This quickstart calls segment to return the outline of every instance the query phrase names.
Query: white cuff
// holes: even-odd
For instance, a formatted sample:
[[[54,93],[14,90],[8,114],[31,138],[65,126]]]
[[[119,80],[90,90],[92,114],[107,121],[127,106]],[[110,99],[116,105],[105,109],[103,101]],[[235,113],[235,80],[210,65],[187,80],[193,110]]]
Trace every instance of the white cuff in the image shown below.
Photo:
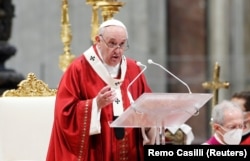
[[[96,98],[94,98],[92,104],[91,120],[90,127],[90,135],[100,134],[99,133],[101,132],[100,119],[101,110],[99,110],[97,105]]]

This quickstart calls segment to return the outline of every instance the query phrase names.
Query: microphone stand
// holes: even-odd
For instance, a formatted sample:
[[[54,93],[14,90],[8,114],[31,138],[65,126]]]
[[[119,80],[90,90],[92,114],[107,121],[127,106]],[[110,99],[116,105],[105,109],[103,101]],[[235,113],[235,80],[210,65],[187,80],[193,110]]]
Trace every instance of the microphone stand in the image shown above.
[[[176,79],[180,82],[185,86],[186,86],[186,87],[191,95],[191,93],[192,93],[188,85],[183,81],[175,75],[169,71],[161,65],[152,61],[151,59],[148,59],[148,63],[151,64],[153,64],[160,67],[161,68]]]
[[[148,67],[140,62],[135,63],[139,66],[143,66],[145,68],[142,70],[141,71],[129,84],[127,88],[127,92],[130,102],[131,105],[134,101],[132,97],[130,92],[129,91],[130,86],[135,82],[142,73],[146,70],[146,68]]]
[[[156,129],[156,145],[161,145],[159,144],[165,145],[165,134],[164,136],[165,132],[164,134],[165,130],[164,125],[159,125]],[[151,59],[148,59],[148,63],[151,64],[153,64],[159,67],[165,71],[176,79],[184,85],[188,90],[191,95],[192,93],[188,85],[183,81],[175,75],[161,65],[152,61]]]

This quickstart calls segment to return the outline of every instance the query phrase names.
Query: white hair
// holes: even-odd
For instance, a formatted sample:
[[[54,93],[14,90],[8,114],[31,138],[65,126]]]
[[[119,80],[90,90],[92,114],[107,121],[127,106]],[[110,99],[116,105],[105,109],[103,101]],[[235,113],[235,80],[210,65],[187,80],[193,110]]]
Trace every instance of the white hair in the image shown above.
[[[224,119],[225,115],[224,116],[224,111],[229,110],[233,110],[231,111],[237,110],[242,112],[243,113],[242,109],[235,103],[231,101],[227,100],[223,100],[222,102],[214,106],[212,112],[212,116],[211,120],[213,123],[217,123],[221,125],[224,123]]]

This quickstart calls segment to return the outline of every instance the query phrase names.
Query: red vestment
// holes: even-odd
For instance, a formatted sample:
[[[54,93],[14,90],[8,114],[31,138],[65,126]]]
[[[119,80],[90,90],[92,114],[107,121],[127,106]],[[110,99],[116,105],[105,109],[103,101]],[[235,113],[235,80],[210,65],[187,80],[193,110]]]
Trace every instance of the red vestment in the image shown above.
[[[248,132],[248,133],[242,136],[242,139],[240,145],[250,145],[250,132]]]
[[[89,136],[90,122],[91,118],[92,102],[102,88],[107,85],[99,76],[89,63],[84,55],[81,55],[70,65],[63,75],[58,88],[55,107],[54,122],[46,161],[117,161],[121,160],[136,161],[143,161],[143,140],[140,128],[125,128],[125,137],[120,140],[116,139],[113,128],[110,129],[109,122],[113,120],[113,111],[112,104],[102,108],[100,120],[101,126],[101,133]],[[130,82],[139,74],[141,70],[134,60],[126,58],[127,68],[124,79],[120,87],[122,96],[124,110],[129,107],[130,103],[127,92],[127,88]],[[130,86],[129,90],[134,100],[145,92],[151,92],[144,75],[142,75]],[[94,51],[97,52],[97,51],[94,45]]]

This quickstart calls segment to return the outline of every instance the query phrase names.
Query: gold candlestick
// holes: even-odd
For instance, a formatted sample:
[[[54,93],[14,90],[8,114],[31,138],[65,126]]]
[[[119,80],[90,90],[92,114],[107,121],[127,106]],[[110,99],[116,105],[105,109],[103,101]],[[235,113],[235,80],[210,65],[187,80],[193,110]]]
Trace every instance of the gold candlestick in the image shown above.
[[[60,55],[59,60],[59,65],[60,69],[64,72],[72,61],[76,58],[75,57],[70,51],[70,44],[72,40],[72,36],[69,22],[68,7],[68,1],[66,0],[62,0],[62,8],[61,25],[62,28],[61,33],[61,39],[64,45],[64,53]]]
[[[102,14],[102,20],[105,21],[109,19],[113,18],[114,14],[118,12],[120,7],[121,7],[125,4],[122,2],[118,2],[115,0],[86,0],[86,3],[92,6],[92,15],[91,26],[92,30],[91,31],[91,39],[94,44],[95,40],[95,36],[98,34],[99,22],[99,16],[98,18],[99,12],[99,8],[101,8]]]
[[[93,43],[95,42],[95,37],[97,34],[99,25],[98,10],[99,9],[97,5],[95,4],[100,0],[87,0],[86,3],[92,6],[92,12],[91,27],[91,36],[90,36]]]
[[[97,6],[99,6],[100,7],[102,11],[102,15],[103,21],[105,21],[114,17],[114,14],[118,13],[120,8],[126,4],[124,2],[110,1],[99,1],[98,3],[97,1]]]

